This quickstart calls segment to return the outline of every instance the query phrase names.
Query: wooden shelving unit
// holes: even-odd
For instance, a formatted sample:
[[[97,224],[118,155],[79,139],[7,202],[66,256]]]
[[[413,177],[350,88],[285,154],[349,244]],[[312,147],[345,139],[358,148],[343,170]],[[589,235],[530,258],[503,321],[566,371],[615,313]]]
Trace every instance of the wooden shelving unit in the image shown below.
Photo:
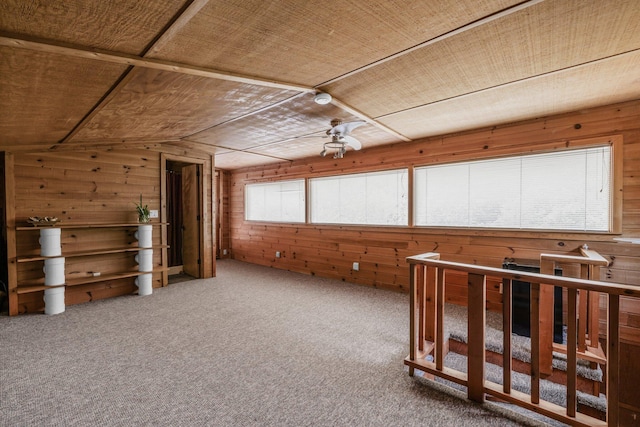
[[[42,292],[50,289],[61,288],[70,288],[110,281],[138,277],[143,275],[166,272],[167,268],[162,266],[157,266],[150,271],[141,271],[128,268],[122,271],[103,274],[88,271],[86,276],[65,277],[64,284],[44,285],[41,279],[19,279],[9,290],[19,296],[27,294]],[[143,250],[166,249],[168,245],[153,245],[146,247],[126,245],[118,247],[80,250],[65,252],[63,248],[61,254],[53,256],[35,255],[18,255],[15,259],[15,263],[24,265],[28,263],[45,261],[49,259],[61,258],[68,259],[87,257],[96,257],[103,260],[105,255],[124,253],[136,254]],[[57,224],[53,227],[63,230],[124,229],[133,229],[145,224],[133,223],[76,224],[68,223],[66,224]],[[53,228],[50,226],[17,226],[15,232],[26,232],[39,231],[45,228]],[[154,227],[166,226],[167,223],[154,222],[146,224]]]

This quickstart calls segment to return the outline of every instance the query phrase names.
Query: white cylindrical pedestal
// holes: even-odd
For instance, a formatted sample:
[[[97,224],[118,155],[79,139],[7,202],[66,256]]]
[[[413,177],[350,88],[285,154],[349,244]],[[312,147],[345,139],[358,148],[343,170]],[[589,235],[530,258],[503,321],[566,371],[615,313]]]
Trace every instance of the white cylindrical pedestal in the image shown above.
[[[45,314],[49,315],[53,315],[61,313],[65,311],[65,287],[52,287],[54,288],[44,290]]]
[[[139,264],[138,271],[147,272],[151,272],[153,269],[153,249],[141,249],[135,257],[136,262]]]
[[[52,227],[50,228],[41,228],[39,242],[41,246],[41,256],[61,256],[61,242],[60,244],[61,229]]]
[[[135,283],[138,287],[138,294],[142,296],[148,295],[152,295],[152,274],[144,274],[139,276],[135,279]]]
[[[145,248],[152,248],[152,225],[146,224],[144,225],[139,225],[137,231],[135,232],[135,236],[138,241],[138,246]]]
[[[59,257],[57,258],[49,258],[44,260],[44,266],[43,270],[45,274],[45,279],[44,283],[46,286],[61,285],[65,284],[65,257]]]

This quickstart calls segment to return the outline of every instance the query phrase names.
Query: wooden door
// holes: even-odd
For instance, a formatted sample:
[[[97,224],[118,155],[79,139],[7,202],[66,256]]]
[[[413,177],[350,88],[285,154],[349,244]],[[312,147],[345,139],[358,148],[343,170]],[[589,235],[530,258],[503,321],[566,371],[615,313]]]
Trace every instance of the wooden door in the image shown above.
[[[200,196],[200,192],[199,165],[195,164],[182,167],[182,211],[183,217],[182,230],[183,232],[182,245],[183,269],[184,273],[197,278],[201,277],[200,270]]]

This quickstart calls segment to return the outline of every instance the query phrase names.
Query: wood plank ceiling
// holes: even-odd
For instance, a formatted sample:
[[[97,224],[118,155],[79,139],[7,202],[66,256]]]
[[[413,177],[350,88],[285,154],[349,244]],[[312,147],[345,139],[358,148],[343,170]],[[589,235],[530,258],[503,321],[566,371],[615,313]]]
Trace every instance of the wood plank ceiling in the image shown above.
[[[383,0],[322,1],[206,0],[181,1],[129,0],[4,0],[0,7],[0,150],[14,151],[69,150],[100,146],[135,145],[161,141],[214,153],[217,168],[231,169],[317,155],[327,140],[321,138],[333,118],[367,121],[352,133],[367,148],[640,98],[640,3],[636,0],[421,0],[402,2]],[[327,92],[333,96],[333,103],[323,106],[312,102],[316,92]]]

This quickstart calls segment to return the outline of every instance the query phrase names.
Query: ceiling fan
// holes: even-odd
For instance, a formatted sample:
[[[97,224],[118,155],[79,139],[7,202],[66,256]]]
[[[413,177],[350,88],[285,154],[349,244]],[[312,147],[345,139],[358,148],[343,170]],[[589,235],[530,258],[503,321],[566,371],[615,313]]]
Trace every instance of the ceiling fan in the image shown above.
[[[326,131],[326,135],[331,136],[332,140],[323,144],[323,149],[320,154],[324,158],[328,151],[334,151],[333,159],[335,159],[344,157],[347,147],[351,147],[355,150],[361,150],[362,144],[357,139],[349,135],[354,129],[366,123],[365,121],[358,121],[343,123],[338,119],[332,119],[331,124],[332,128]]]

